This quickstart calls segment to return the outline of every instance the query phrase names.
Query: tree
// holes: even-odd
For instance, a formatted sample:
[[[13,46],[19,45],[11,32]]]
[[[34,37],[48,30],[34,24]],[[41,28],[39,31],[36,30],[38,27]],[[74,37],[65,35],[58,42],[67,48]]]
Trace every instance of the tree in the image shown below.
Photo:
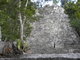
[[[64,6],[68,1],[69,0],[61,0],[62,6]]]
[[[14,41],[12,40],[17,40],[17,39],[21,40],[22,43],[26,38],[27,35],[28,37],[30,33],[32,28],[30,24],[32,22],[36,20],[36,17],[34,16],[35,12],[35,8],[33,3],[29,0],[0,0],[0,25],[2,29],[2,39],[4,40],[8,40],[6,41],[10,40]]]
[[[70,19],[71,26],[75,28],[75,29],[79,35],[80,37],[80,0],[77,0],[79,1],[75,4],[70,2],[71,3],[67,3],[64,7],[66,15],[67,13]]]
[[[19,26],[18,22],[20,21],[16,20],[17,18],[17,14],[16,11],[17,13],[16,9],[16,5],[12,4],[14,3],[14,0],[9,0],[11,1],[7,0],[0,0],[0,25],[2,29],[1,28],[2,32],[2,40],[13,40],[17,38],[19,38],[18,29],[18,24]]]

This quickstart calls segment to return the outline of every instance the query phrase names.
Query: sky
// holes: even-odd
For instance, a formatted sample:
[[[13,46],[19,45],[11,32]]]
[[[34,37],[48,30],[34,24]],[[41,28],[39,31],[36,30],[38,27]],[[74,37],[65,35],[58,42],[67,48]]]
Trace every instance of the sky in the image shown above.
[[[36,0],[30,0],[33,1],[38,1]],[[74,1],[78,1],[76,0],[71,0]]]
[[[60,0],[56,0],[60,2],[56,3],[60,6],[61,4]],[[35,2],[39,1],[41,0],[32,0],[30,1]],[[73,0],[71,1],[76,1],[75,4],[77,1],[78,0]]]

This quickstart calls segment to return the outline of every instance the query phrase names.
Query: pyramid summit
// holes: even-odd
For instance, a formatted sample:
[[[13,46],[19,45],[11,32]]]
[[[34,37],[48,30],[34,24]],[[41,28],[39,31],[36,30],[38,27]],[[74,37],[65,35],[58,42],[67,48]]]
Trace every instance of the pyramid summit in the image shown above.
[[[30,0],[35,3],[37,3],[35,4],[39,7],[43,7],[47,5],[51,6],[55,3],[59,6],[60,6],[64,3],[63,2],[67,1],[68,2],[72,2],[76,3],[78,1],[76,0]]]

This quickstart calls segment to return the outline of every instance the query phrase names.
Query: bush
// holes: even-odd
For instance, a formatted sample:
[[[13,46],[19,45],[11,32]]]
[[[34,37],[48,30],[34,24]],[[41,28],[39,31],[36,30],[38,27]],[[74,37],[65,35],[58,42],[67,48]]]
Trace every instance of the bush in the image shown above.
[[[70,21],[71,25],[80,30],[80,20],[78,19],[72,19],[74,20]]]
[[[69,2],[71,3],[67,3],[64,7],[66,15],[67,13],[70,19],[71,26],[75,28],[75,29],[79,35],[80,37],[80,3],[79,0],[76,4]]]

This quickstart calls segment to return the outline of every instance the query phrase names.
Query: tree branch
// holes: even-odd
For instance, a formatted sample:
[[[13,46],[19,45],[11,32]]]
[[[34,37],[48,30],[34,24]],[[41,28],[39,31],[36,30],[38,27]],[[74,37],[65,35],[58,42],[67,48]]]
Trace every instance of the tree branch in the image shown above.
[[[23,22],[23,26],[26,20],[26,16],[24,16]],[[25,11],[28,4],[28,0],[27,0],[25,6]]]
[[[26,8],[28,4],[28,0],[27,0],[25,5],[25,9]]]

